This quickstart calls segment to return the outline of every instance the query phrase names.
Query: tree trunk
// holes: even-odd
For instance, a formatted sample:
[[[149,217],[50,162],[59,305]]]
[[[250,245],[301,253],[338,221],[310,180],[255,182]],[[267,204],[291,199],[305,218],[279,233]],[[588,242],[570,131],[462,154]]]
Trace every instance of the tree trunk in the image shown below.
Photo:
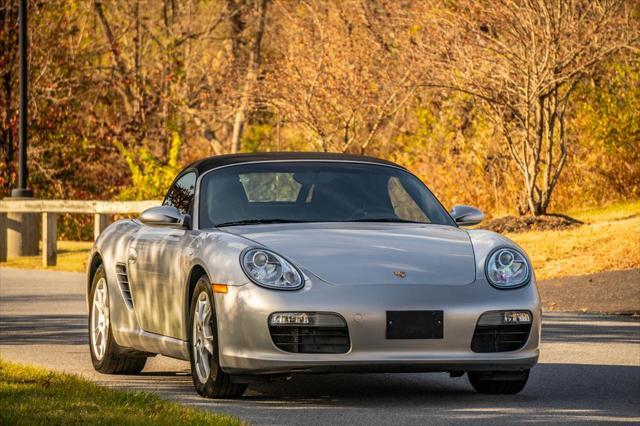
[[[565,134],[565,112],[567,95],[573,86],[567,88],[565,93],[561,92],[561,85],[556,85],[549,93],[539,98],[535,110],[535,123],[531,125],[536,129],[536,137],[522,142],[524,163],[522,169],[524,185],[524,202],[521,206],[520,213],[524,214],[543,215],[547,213],[552,195],[565,164],[567,153]]]
[[[241,148],[241,139],[246,119],[247,112],[250,105],[253,92],[257,81],[260,64],[260,55],[261,43],[264,32],[268,0],[259,0],[259,16],[258,27],[256,31],[253,48],[251,52],[240,103],[236,111],[233,126],[231,145],[231,153],[239,152]]]

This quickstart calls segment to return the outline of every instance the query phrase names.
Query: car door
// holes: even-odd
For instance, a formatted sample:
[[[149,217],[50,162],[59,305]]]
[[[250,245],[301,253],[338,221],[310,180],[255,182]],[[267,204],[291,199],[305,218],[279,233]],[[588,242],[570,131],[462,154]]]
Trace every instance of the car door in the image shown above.
[[[187,272],[185,267],[188,263],[182,261],[189,255],[187,251],[195,235],[195,230],[179,227],[164,227],[143,225],[129,248],[128,263],[131,276],[136,314],[143,329],[148,332],[182,339],[183,289]],[[172,205],[182,213],[192,215],[195,192],[196,173],[192,171],[183,174],[173,183],[162,205]]]

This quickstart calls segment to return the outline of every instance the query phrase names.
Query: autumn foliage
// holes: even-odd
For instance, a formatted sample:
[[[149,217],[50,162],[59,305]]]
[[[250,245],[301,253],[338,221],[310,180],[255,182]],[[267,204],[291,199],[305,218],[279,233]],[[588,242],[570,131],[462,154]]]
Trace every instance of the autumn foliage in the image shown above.
[[[418,174],[447,206],[464,203],[478,206],[491,213],[541,213],[640,197],[640,3],[634,0],[505,0],[478,2],[367,0],[133,0],[129,1],[75,0],[31,0],[30,5],[30,184],[39,198],[146,198],[162,196],[174,171],[200,157],[238,151],[282,151],[291,150],[348,152],[390,158]],[[6,195],[16,182],[18,79],[17,40],[18,0],[0,0],[0,194]]]

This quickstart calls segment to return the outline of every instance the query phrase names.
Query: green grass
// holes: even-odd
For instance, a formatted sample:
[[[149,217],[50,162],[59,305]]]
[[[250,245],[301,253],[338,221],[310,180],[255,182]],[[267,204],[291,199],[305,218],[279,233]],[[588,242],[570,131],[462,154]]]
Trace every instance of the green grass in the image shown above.
[[[53,424],[153,425],[158,424],[183,425],[238,425],[242,423],[234,417],[188,408],[166,401],[151,393],[143,392],[128,392],[102,387],[76,376],[48,371],[43,369],[10,363],[0,359],[0,424],[22,425]]]

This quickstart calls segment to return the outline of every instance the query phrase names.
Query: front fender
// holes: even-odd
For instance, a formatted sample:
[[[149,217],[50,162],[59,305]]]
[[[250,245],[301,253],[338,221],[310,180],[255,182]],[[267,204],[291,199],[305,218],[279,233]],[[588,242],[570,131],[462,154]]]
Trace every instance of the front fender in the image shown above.
[[[102,262],[109,276],[110,269],[109,266],[113,265],[117,262],[125,262],[128,243],[132,238],[132,234],[139,228],[139,224],[131,220],[120,220],[109,225],[100,235],[94,243],[88,257],[87,268],[87,284],[86,288],[87,304],[91,290],[92,280],[98,265]]]
[[[231,234],[219,231],[202,232],[192,243],[190,248],[194,251],[191,263],[191,270],[196,266],[200,266],[204,269],[212,283],[226,284],[232,286],[241,286],[246,284],[250,281],[240,266],[240,255],[245,248],[254,245],[250,240]]]

